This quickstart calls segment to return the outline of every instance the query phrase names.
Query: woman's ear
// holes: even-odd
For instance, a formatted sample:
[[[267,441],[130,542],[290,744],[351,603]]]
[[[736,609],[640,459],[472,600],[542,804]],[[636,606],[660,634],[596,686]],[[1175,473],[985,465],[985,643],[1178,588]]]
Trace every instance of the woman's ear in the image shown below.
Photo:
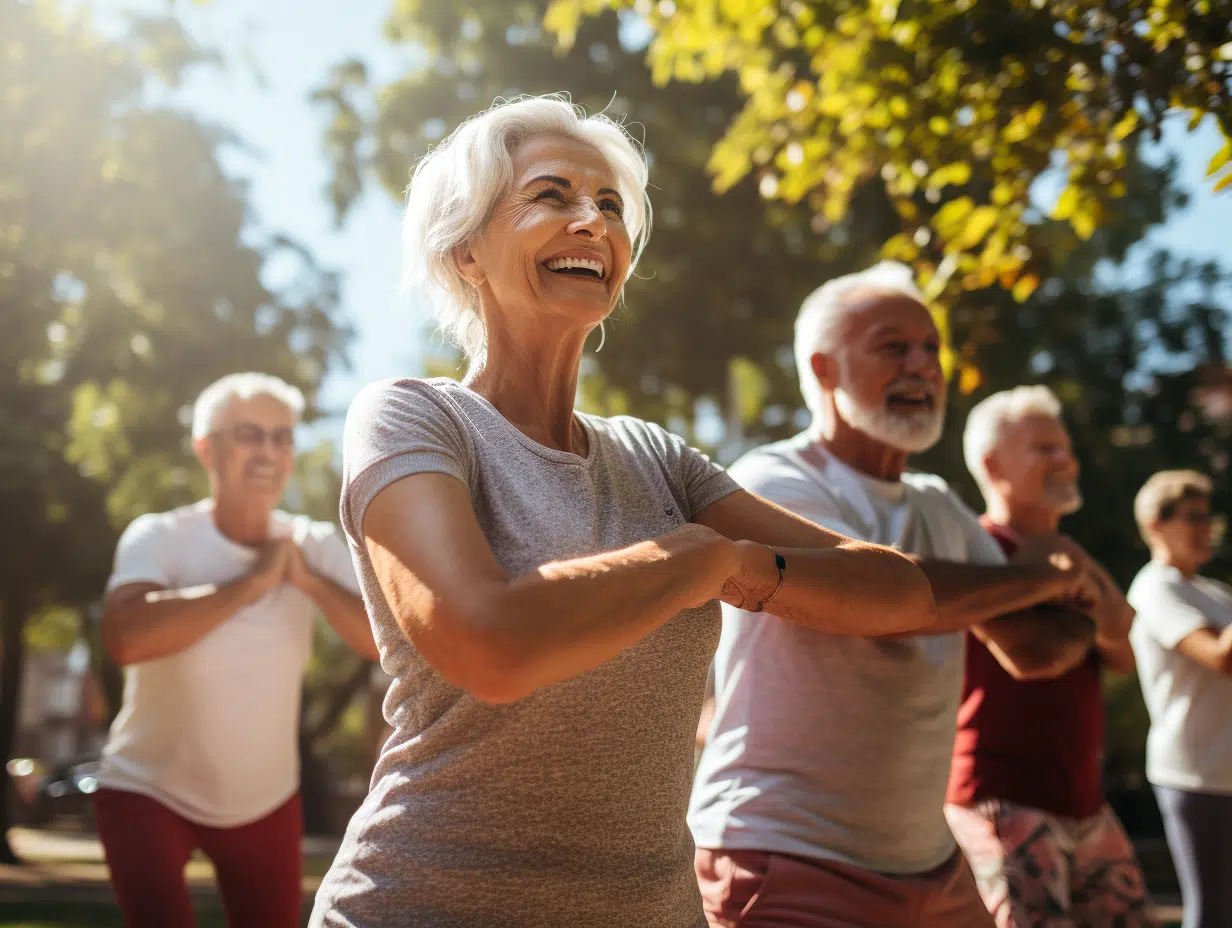
[[[486,280],[486,275],[474,253],[471,242],[469,240],[458,245],[453,249],[452,257],[459,274],[473,286],[479,288]]]

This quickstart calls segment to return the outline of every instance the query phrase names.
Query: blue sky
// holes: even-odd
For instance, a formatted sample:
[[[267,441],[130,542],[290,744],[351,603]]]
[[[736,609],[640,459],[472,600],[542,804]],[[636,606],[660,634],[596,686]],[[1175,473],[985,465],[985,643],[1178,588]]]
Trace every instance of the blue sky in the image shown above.
[[[249,182],[255,224],[262,232],[284,232],[308,245],[322,264],[343,274],[343,310],[357,334],[351,345],[351,370],[332,372],[322,389],[321,406],[333,416],[312,430],[319,437],[335,437],[350,397],[367,382],[385,377],[420,374],[428,322],[399,292],[399,205],[382,190],[369,189],[340,229],[324,196],[328,169],[322,149],[325,114],[313,108],[307,98],[335,62],[354,56],[364,59],[376,81],[397,76],[406,66],[406,52],[392,48],[382,38],[381,27],[392,0],[216,0],[203,4],[181,2],[174,6],[201,44],[222,49],[230,61],[226,69],[198,69],[180,93],[182,103],[206,119],[229,127],[247,142],[248,151],[228,153],[226,168]],[[1194,257],[1232,259],[1232,191],[1212,195],[1204,173],[1208,158],[1217,148],[1218,133],[1209,122],[1188,136],[1179,124],[1166,134],[1164,145],[1181,155],[1181,182],[1193,192],[1190,207],[1138,248],[1142,251],[1161,245]],[[126,9],[161,9],[164,0],[93,0],[92,5],[105,15]]]

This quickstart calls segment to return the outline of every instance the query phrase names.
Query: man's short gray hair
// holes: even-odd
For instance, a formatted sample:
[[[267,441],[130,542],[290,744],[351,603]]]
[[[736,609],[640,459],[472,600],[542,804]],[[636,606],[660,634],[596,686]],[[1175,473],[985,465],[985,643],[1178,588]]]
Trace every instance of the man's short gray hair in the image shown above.
[[[305,408],[305,398],[298,388],[272,375],[255,372],[244,372],[226,375],[208,386],[201,392],[194,404],[192,422],[192,435],[194,439],[204,438],[214,431],[222,414],[233,401],[250,399],[257,396],[269,396],[286,406],[298,421]]]
[[[802,304],[795,323],[794,351],[801,392],[810,411],[816,416],[823,407],[823,395],[810,361],[814,354],[837,349],[843,320],[851,307],[848,297],[857,292],[877,292],[902,295],[924,304],[925,300],[915,283],[912,270],[900,262],[884,261],[863,271],[832,279],[813,291]]]
[[[602,114],[588,115],[563,93],[498,102],[488,110],[468,119],[418,163],[409,186],[403,226],[404,284],[425,294],[443,334],[465,354],[472,365],[481,364],[486,350],[486,334],[476,290],[459,274],[452,251],[480,232],[513,182],[513,155],[518,145],[533,138],[556,136],[578,140],[594,147],[611,164],[624,204],[624,220],[634,248],[628,274],[632,275],[649,234],[652,213],[646,192],[648,169],[643,150],[622,125]]]
[[[1046,415],[1060,420],[1063,408],[1059,399],[1048,387],[1041,385],[1025,385],[993,394],[978,403],[969,413],[964,429],[963,442],[964,458],[970,473],[981,487],[986,486],[988,477],[984,460],[1000,443],[1005,427],[1032,415]]]

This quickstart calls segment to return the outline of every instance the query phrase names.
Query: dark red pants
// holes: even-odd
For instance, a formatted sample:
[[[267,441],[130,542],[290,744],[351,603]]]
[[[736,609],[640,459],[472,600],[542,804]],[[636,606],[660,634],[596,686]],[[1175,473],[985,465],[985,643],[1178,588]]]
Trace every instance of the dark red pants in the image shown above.
[[[101,789],[94,795],[97,825],[116,898],[127,928],[194,928],[195,918],[184,872],[191,853],[198,848],[213,862],[229,928],[300,928],[301,884],[301,801],[298,794],[261,820],[233,828],[213,828],[190,822],[149,797],[125,791]]]

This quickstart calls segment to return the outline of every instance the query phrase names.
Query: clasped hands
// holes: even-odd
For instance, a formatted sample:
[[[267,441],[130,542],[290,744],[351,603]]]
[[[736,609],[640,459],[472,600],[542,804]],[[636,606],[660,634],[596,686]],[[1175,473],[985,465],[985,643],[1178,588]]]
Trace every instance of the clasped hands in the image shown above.
[[[1104,638],[1119,638],[1127,635],[1134,616],[1134,610],[1107,571],[1084,549],[1072,539],[1058,533],[1031,537],[1025,541],[1012,558],[1012,563],[1036,567],[1051,572],[1058,593],[1049,601],[1070,607],[1091,617],[1095,624],[1097,636]]]
[[[279,538],[268,542],[262,547],[251,572],[251,577],[257,585],[260,594],[268,593],[284,583],[308,593],[315,576],[308,566],[298,545],[291,538]]]

